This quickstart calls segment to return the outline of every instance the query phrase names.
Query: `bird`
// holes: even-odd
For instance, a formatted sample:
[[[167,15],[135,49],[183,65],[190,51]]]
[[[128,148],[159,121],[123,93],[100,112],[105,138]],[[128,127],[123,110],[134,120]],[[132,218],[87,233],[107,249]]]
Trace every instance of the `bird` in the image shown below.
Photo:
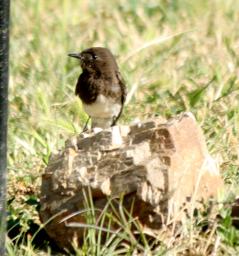
[[[125,82],[120,72],[114,56],[108,48],[100,47],[93,47],[84,50],[79,53],[69,53],[68,56],[79,59],[82,72],[80,75],[76,84],[75,93],[82,101],[84,111],[88,114],[89,117],[83,130],[87,130],[87,125],[90,118],[91,118],[91,128],[98,127],[104,129],[115,126],[122,113],[127,93]]]

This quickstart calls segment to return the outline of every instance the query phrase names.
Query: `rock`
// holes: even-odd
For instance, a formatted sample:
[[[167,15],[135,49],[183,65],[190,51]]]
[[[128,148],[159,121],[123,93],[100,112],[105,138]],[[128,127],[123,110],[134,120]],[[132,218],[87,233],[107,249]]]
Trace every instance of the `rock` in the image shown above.
[[[197,202],[217,195],[218,190],[224,186],[216,164],[210,156],[208,152],[203,134],[194,117],[191,113],[184,113],[179,116],[163,123],[157,119],[130,126],[117,126],[110,129],[97,131],[90,133],[84,133],[67,141],[65,149],[57,154],[52,156],[42,178],[41,203],[40,217],[43,223],[53,218],[45,227],[49,235],[57,242],[60,247],[70,247],[74,237],[80,242],[84,234],[84,229],[70,226],[68,222],[86,223],[86,218],[80,213],[62,222],[63,218],[79,211],[85,209],[85,192],[90,188],[95,208],[103,210],[106,206],[109,198],[119,198],[124,195],[124,207],[130,211],[133,200],[134,202],[133,216],[138,218],[143,227],[158,230],[164,220],[175,215],[179,218],[185,204],[191,209],[195,208]],[[99,216],[100,212],[95,214]]]

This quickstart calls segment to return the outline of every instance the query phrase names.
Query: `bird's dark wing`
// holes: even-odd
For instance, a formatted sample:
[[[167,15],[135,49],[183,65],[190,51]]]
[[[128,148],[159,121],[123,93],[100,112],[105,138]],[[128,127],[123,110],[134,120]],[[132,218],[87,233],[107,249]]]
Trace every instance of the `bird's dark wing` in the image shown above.
[[[116,73],[118,81],[120,86],[121,92],[121,105],[122,103],[120,111],[117,117],[115,117],[112,123],[112,126],[116,125],[116,124],[122,113],[125,101],[126,101],[127,91],[126,87],[125,82],[119,71],[116,72],[118,73]]]
[[[119,81],[119,84],[121,89],[122,95],[121,99],[122,105],[123,106],[126,100],[127,92],[127,90],[124,79],[123,78],[120,73],[121,72],[117,72],[117,77]]]

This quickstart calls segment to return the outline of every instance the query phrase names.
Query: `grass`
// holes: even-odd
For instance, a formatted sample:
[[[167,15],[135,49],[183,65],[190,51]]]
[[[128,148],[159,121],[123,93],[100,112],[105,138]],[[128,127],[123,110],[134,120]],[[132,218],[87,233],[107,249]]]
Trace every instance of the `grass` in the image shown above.
[[[182,111],[190,111],[194,113],[204,132],[210,152],[219,161],[222,175],[229,187],[228,196],[232,197],[238,192],[239,172],[239,79],[239,35],[238,24],[239,2],[230,0],[207,0],[203,1],[181,0],[163,0],[159,1],[145,0],[98,1],[94,0],[79,1],[75,0],[51,0],[47,1],[31,0],[13,0],[11,4],[10,90],[9,101],[10,106],[9,127],[9,150],[8,159],[9,163],[8,192],[8,222],[11,229],[11,238],[27,233],[27,242],[17,246],[8,240],[8,255],[40,255],[34,248],[31,238],[40,223],[38,218],[39,194],[41,176],[48,161],[50,153],[63,147],[65,140],[73,134],[79,133],[87,117],[82,110],[81,103],[74,95],[74,88],[80,69],[76,62],[67,57],[67,52],[76,51],[93,46],[106,46],[116,55],[122,73],[127,83],[128,90],[132,97],[125,110],[120,123],[128,123],[137,118],[143,120],[158,115],[168,118]],[[216,255],[237,255],[239,251],[238,244],[239,233],[232,227],[228,212],[222,209],[223,221],[210,231],[210,241],[217,244]],[[166,230],[162,242],[172,250],[179,248],[185,253],[194,247],[198,255],[205,255],[211,243],[198,231],[195,224],[190,245],[186,244],[188,240],[187,225],[180,239],[168,238]],[[181,255],[171,251],[166,255]]]

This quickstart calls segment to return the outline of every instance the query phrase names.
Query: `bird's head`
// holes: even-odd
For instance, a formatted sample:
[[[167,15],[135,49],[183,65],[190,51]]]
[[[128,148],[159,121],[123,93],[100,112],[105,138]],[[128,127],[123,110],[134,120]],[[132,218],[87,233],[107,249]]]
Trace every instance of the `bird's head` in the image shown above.
[[[89,72],[108,72],[111,70],[118,70],[118,67],[115,60],[113,55],[107,48],[99,47],[92,47],[94,48],[89,48],[79,53],[72,53],[68,54],[68,56],[76,58],[80,60],[80,64],[83,70],[87,70]]]

